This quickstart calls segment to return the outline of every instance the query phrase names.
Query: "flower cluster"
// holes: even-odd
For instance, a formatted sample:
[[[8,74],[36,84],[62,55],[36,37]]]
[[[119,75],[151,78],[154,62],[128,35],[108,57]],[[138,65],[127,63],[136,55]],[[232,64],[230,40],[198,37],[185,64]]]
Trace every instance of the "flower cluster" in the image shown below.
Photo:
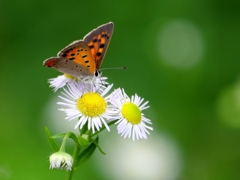
[[[104,129],[110,130],[110,125],[117,124],[117,129],[118,133],[125,138],[131,138],[133,140],[147,139],[147,135],[150,134],[148,130],[153,130],[151,120],[145,117],[142,111],[148,108],[148,101],[144,102],[144,99],[135,94],[130,98],[125,92],[123,88],[118,88],[112,91],[113,84],[109,84],[106,80],[108,79],[104,77],[85,77],[79,78],[73,77],[65,73],[64,75],[48,80],[55,93],[58,89],[63,88],[60,97],[61,101],[56,103],[62,107],[58,110],[65,112],[67,120],[79,119],[74,127],[80,129],[80,136],[71,133],[56,135],[56,138],[64,137],[60,149],[56,148],[50,133],[47,132],[50,142],[55,149],[55,153],[50,156],[50,168],[57,168],[69,170],[77,166],[81,160],[89,156],[86,150],[81,154],[73,157],[65,152],[66,139],[71,138],[77,143],[76,147],[78,148],[85,145],[89,148],[89,153],[91,153],[97,145],[98,137],[95,139],[91,139],[92,136],[96,135]]]
[[[150,120],[145,117],[142,111],[150,107],[147,106],[148,102],[143,102],[144,99],[135,94],[131,98],[125,93],[124,89],[119,88],[110,93],[113,84],[108,84],[106,77],[96,77],[86,80],[79,80],[79,79],[66,74],[49,80],[50,86],[54,88],[54,92],[61,88],[65,86],[68,88],[63,88],[62,95],[58,97],[63,101],[57,103],[63,107],[58,110],[66,112],[66,120],[72,120],[78,118],[78,121],[75,127],[81,129],[87,122],[88,126],[88,129],[93,131],[91,132],[99,131],[103,125],[109,132],[110,129],[107,123],[116,120],[117,128],[119,134],[125,138],[126,137],[139,140],[140,139],[147,139],[147,134],[150,134],[148,130],[152,130],[154,129],[148,125],[152,124]]]

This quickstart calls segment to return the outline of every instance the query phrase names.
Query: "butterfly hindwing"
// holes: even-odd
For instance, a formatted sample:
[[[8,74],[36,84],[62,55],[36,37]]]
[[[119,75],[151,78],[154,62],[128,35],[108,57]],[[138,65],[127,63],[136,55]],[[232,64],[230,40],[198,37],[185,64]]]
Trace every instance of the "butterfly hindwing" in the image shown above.
[[[75,41],[63,49],[58,53],[58,56],[61,57],[68,59],[70,61],[71,61],[77,65],[79,65],[85,67],[89,72],[89,74],[93,75],[96,69],[96,63],[94,57],[93,57],[89,47],[88,46],[83,40],[77,40],[79,41]]]
[[[91,51],[93,57],[94,57],[96,64],[96,69],[99,69],[101,65],[107,49],[113,32],[114,26],[114,25],[111,21],[110,23],[104,24],[93,30],[84,37],[84,42],[86,42]]]
[[[76,63],[66,58],[62,57],[53,57],[44,61],[43,64],[45,66],[54,68],[63,73],[66,73],[71,75],[75,77],[79,77],[79,73],[80,74],[84,76],[90,75],[88,69],[83,66],[79,65]]]

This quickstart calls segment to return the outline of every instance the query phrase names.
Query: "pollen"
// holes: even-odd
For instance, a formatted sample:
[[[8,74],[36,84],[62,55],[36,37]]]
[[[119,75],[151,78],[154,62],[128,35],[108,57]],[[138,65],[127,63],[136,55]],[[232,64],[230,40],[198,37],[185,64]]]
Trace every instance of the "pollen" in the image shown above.
[[[70,79],[74,79],[75,77],[65,73],[64,74],[65,77]]]
[[[123,116],[126,120],[132,124],[139,124],[141,121],[141,112],[138,106],[131,102],[129,102],[125,103],[122,107],[121,112]]]
[[[103,97],[100,94],[96,93],[87,93],[83,95],[77,100],[77,107],[82,114],[89,117],[94,117],[98,116],[102,114],[106,111],[107,107],[107,103]]]

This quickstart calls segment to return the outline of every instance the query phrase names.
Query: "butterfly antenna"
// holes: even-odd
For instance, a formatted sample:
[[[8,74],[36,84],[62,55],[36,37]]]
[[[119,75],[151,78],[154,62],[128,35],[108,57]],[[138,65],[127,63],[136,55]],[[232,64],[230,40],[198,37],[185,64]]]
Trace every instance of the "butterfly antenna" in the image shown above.
[[[129,68],[126,67],[114,67],[110,68],[103,68],[99,69],[100,71],[105,70],[124,70]]]

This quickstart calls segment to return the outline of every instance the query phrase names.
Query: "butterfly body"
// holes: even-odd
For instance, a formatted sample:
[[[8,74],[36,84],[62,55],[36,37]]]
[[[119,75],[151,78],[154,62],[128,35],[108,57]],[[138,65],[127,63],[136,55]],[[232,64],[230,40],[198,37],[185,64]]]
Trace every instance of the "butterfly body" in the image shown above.
[[[57,54],[57,57],[53,57],[46,59],[43,63],[44,66],[51,67],[56,69],[61,72],[69,74],[75,77],[98,76],[100,67],[102,63],[105,54],[112,35],[114,26],[112,22],[105,24],[100,26],[89,33],[82,40],[78,40],[73,42],[63,49]]]

